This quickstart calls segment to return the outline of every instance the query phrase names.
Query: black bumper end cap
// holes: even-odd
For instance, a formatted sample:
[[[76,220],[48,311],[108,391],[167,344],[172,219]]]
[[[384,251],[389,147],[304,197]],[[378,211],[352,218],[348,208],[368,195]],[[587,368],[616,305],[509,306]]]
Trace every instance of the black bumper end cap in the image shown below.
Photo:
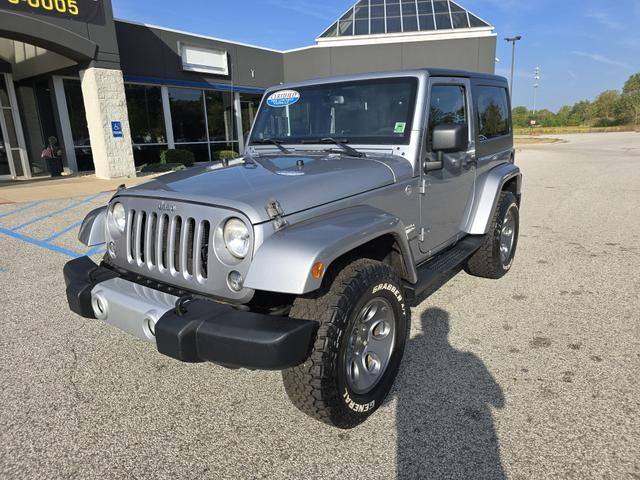
[[[96,319],[91,302],[91,290],[98,284],[107,280],[118,277],[118,274],[106,268],[98,266],[89,257],[85,256],[70,261],[64,266],[63,273],[66,286],[66,295],[70,310],[79,315],[85,318]]]
[[[317,322],[239,311],[228,305],[198,299],[188,303],[182,315],[178,315],[174,309],[168,312],[156,323],[156,343],[160,353],[184,362],[211,362],[229,367],[263,370],[281,370],[299,365],[307,359],[318,326]]]

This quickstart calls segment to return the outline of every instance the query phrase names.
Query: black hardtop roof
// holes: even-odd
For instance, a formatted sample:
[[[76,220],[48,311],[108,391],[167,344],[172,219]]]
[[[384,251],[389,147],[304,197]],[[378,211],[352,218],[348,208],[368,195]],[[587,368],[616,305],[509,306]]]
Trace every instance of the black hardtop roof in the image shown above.
[[[501,82],[507,82],[507,79],[502,76],[478,72],[451,69],[439,68],[426,68],[422,70],[427,71],[430,76],[462,77],[467,78],[472,78],[496,81]]]

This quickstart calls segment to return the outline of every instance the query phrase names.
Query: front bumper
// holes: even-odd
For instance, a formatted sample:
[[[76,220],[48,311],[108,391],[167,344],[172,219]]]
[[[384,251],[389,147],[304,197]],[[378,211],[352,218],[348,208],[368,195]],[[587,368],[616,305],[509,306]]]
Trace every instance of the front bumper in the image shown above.
[[[64,270],[67,297],[70,309],[84,318],[97,318],[149,342],[155,343],[160,353],[184,362],[201,362],[208,361],[231,367],[270,370],[280,370],[302,364],[308,357],[317,327],[317,322],[273,316],[238,310],[231,306],[203,299],[196,299],[184,304],[179,313],[175,307],[178,297],[123,279],[114,270],[98,266],[86,256],[71,261],[65,265]]]

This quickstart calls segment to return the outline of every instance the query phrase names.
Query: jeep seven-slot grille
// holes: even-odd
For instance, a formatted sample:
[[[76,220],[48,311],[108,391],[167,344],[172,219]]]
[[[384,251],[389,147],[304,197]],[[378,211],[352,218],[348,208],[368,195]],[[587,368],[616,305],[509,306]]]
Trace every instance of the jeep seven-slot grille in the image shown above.
[[[189,281],[194,278],[200,281],[208,279],[208,259],[211,234],[210,222],[206,220],[198,221],[192,218],[184,218],[179,215],[172,215],[131,209],[128,213],[126,238],[127,244],[127,259],[130,264],[136,264],[151,271],[168,272],[173,276],[182,276]]]

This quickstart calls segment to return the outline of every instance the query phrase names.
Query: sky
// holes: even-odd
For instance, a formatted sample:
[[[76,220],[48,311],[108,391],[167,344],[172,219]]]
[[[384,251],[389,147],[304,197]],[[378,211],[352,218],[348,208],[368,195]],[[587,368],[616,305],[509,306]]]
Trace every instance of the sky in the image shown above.
[[[555,111],[564,105],[571,105],[580,100],[593,100],[600,92],[610,89],[621,90],[628,76],[640,72],[640,0],[494,0],[458,0],[459,4],[495,26],[498,35],[496,73],[509,77],[511,68],[511,47],[503,38],[520,34],[524,37],[517,45],[513,106],[523,105],[532,108],[534,100],[534,70],[540,66],[541,75],[537,106]],[[238,0],[231,1],[210,0],[112,0],[115,17],[283,50],[312,45],[316,37],[352,5],[356,0]]]

